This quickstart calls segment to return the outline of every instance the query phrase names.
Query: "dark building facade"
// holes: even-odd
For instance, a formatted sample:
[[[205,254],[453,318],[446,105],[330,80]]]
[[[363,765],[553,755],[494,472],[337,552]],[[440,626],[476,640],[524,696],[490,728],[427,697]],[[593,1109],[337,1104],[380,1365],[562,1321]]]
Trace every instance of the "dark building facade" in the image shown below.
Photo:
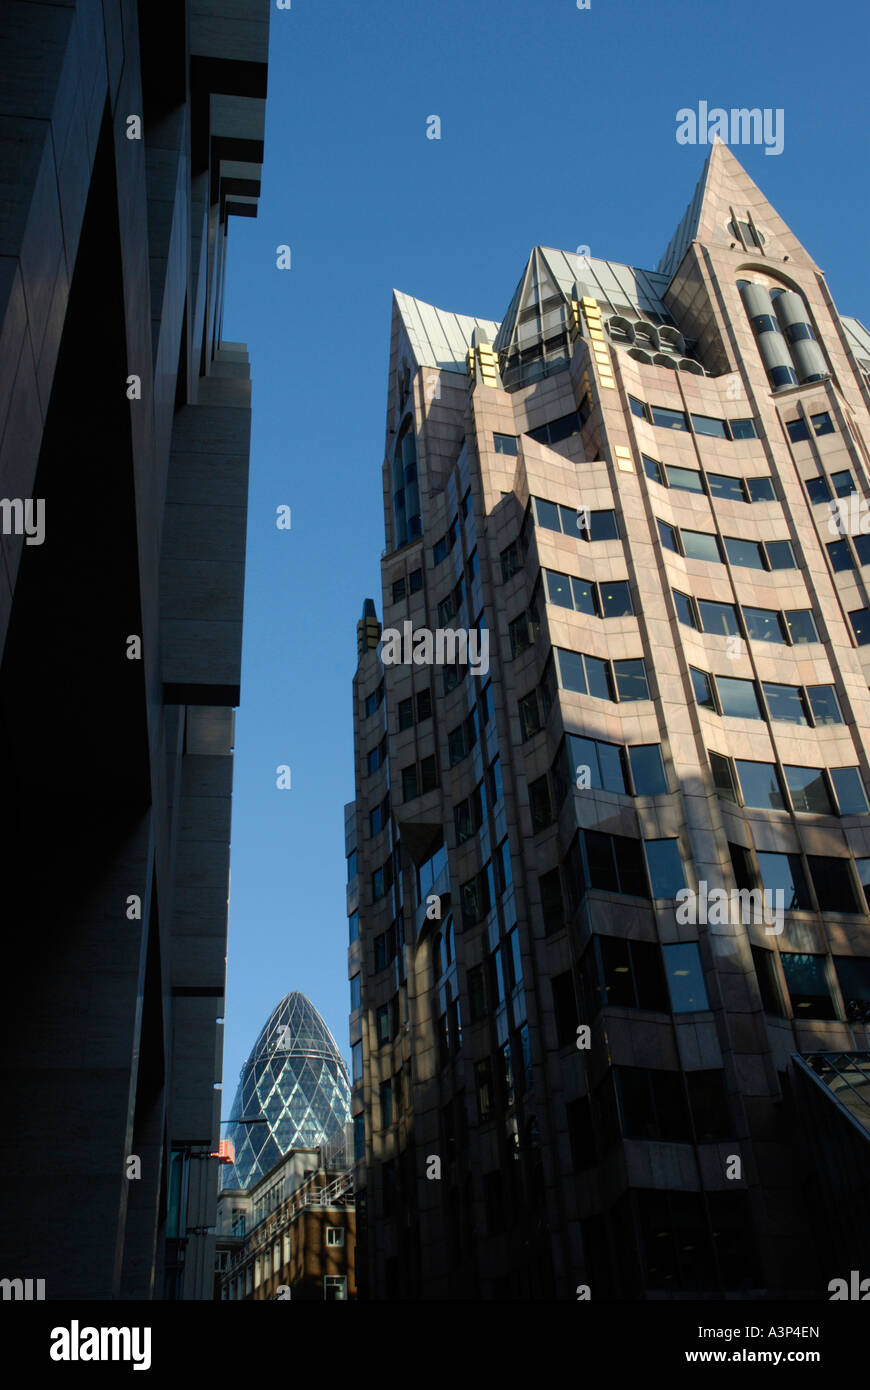
[[[222,341],[223,287],[230,217],[255,215],[263,156],[269,0],[71,0],[60,4],[9,3],[0,8],[0,152],[4,204],[0,256],[0,745],[5,965],[1,985],[3,1130],[0,1139],[0,1274],[44,1278],[47,1299],[212,1297],[223,1016],[234,707],[239,698],[250,415],[249,364],[244,346]]]
[[[655,272],[542,247],[533,249],[501,324],[445,312],[397,292],[394,297],[383,487],[382,625],[370,599],[360,620],[354,695],[356,798],[346,810],[358,1274],[362,1298],[827,1298],[829,1282],[859,1268],[867,1246],[870,821],[870,600],[870,333],[837,311],[818,266],[723,143],[716,143],[680,226]],[[458,638],[438,656],[438,631]]]

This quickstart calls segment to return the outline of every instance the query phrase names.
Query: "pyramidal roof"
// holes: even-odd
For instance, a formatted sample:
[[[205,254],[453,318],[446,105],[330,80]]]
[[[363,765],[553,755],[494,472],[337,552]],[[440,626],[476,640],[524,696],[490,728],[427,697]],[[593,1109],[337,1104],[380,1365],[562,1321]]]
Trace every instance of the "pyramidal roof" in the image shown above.
[[[678,227],[657,267],[657,271],[670,279],[676,272],[690,244],[698,239],[709,245],[728,247],[740,244],[736,233],[728,224],[752,222],[764,237],[764,252],[779,259],[787,256],[791,260],[818,269],[815,263],[725,143],[716,136],[691,200]]]

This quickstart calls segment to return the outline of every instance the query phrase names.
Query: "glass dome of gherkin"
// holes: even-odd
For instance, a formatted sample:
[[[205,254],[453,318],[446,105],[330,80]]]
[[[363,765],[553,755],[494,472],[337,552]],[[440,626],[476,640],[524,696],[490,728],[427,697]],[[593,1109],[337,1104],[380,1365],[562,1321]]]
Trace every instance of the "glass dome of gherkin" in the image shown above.
[[[350,1084],[347,1069],[332,1036],[317,1010],[305,996],[296,991],[285,996],[271,1013],[243,1067],[226,1133],[234,1148],[234,1162],[221,1168],[221,1188],[250,1188],[293,1148],[315,1148],[344,1128],[350,1118]]]

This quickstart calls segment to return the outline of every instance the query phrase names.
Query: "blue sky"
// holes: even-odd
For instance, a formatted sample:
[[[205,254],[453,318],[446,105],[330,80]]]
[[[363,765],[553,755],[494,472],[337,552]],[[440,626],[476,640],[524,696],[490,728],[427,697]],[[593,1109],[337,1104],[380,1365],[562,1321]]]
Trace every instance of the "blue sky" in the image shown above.
[[[223,1115],[228,1116],[240,1068],[268,1014],[282,995],[295,988],[310,996],[348,1056],[343,804],[353,798],[351,683],[356,662],[356,626],[364,596],[380,601],[379,558],[384,542],[381,490],[392,288],[396,287],[448,310],[501,319],[533,245],[550,245],[654,269],[691,196],[707,150],[675,143],[677,109],[699,105],[784,109],[784,152],[768,157],[761,146],[738,147],[734,152],[824,270],[839,310],[870,323],[867,52],[870,22],[858,0],[762,5],[595,0],[582,12],[573,0],[367,0],[293,0],[292,9],[272,11],[265,164],[258,220],[232,220],[224,337],[249,344],[253,378],[253,423],[241,709],[237,712]],[[276,508],[292,507],[292,530],[276,529]],[[291,270],[277,270],[276,247],[291,246]],[[291,766],[291,790],[275,787],[279,764]],[[425,138],[430,114],[441,119],[441,140]]]

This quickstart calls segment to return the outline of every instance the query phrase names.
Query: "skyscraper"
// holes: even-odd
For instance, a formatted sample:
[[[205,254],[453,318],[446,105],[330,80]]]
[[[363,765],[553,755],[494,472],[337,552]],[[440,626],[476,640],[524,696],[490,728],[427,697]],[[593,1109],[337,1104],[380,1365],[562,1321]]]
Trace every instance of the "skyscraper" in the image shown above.
[[[223,288],[230,218],[256,215],[263,149],[269,16],[268,0],[75,0],[61,5],[13,4],[0,9],[0,145],[4,207],[0,272],[0,791],[4,926],[0,1277],[44,1279],[46,1299],[212,1298],[227,906],[234,707],[239,703],[251,389],[244,345],[223,341]]]
[[[359,626],[354,699],[356,798],[346,810],[359,1277],[364,1297],[488,1298],[828,1297],[828,1282],[856,1265],[870,1233],[867,1195],[870,978],[868,759],[870,332],[836,310],[821,270],[724,144],[715,143],[689,207],[654,272],[536,246],[499,324],[440,310],[397,292],[394,297],[383,487],[387,544],[381,564],[383,624],[368,599]]]
[[[263,1178],[282,1157],[295,1148],[313,1149],[342,1133],[349,1119],[349,1080],[346,1066],[331,1034],[316,1008],[298,991],[284,996],[267,1019],[241,1072],[227,1132],[235,1162],[221,1169],[221,1188],[234,1187],[247,1190]]]

